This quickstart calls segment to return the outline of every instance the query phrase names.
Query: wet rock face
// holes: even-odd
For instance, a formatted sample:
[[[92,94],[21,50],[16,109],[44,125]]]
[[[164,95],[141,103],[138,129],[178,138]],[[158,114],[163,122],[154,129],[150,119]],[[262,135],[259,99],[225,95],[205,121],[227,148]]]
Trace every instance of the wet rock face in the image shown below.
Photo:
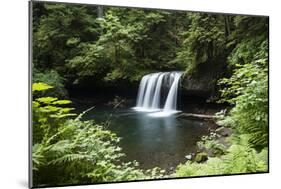
[[[191,96],[195,96],[207,98],[211,96],[213,93],[215,89],[215,79],[210,75],[206,75],[199,78],[198,78],[185,75],[183,76],[182,77],[181,85],[182,87],[182,94],[184,95]]]
[[[226,77],[227,65],[226,57],[225,53],[223,53],[219,56],[214,57],[210,57],[206,62],[201,62],[203,63],[198,62],[195,68],[190,73],[186,73],[182,75],[181,79],[182,89],[182,93],[183,95],[196,96],[206,98],[216,95],[217,92],[216,81],[221,78]]]

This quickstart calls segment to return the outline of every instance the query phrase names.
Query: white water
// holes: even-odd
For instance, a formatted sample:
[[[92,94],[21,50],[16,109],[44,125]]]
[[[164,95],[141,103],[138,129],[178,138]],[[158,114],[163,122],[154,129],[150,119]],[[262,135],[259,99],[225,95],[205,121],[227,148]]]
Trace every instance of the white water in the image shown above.
[[[173,81],[167,97],[167,99],[164,107],[164,111],[167,111],[176,110],[177,104],[178,85],[180,78],[182,73],[174,73]]]
[[[141,107],[143,102],[143,98],[144,96],[145,90],[149,76],[150,75],[147,75],[143,77],[140,84],[139,89],[137,100],[137,107]]]
[[[151,112],[155,112],[148,115],[158,117],[170,116],[169,115],[179,112],[177,110],[177,105],[178,87],[182,73],[182,72],[161,72],[157,73],[149,74],[143,77],[140,83],[138,94],[136,107],[133,108],[138,111]],[[166,99],[164,104],[161,108],[161,97]],[[164,89],[168,89],[168,94],[166,94]]]
[[[152,104],[152,108],[156,109],[160,108],[160,99],[161,93],[162,81],[166,73],[161,73],[157,81],[156,88],[155,90],[153,99]]]
[[[159,73],[155,73],[157,74],[151,74],[151,76],[149,78],[146,90],[145,89],[145,93],[143,101],[143,108],[148,109],[152,108],[153,98],[157,80],[159,75]]]

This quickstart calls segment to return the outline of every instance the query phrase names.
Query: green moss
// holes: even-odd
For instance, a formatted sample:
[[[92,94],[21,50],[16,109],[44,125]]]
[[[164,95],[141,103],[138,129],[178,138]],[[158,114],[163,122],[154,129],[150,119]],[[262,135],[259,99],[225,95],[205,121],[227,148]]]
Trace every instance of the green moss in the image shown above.
[[[207,161],[208,157],[208,154],[204,152],[199,152],[201,153],[197,153],[195,157],[195,161],[198,163],[200,163],[206,161]]]

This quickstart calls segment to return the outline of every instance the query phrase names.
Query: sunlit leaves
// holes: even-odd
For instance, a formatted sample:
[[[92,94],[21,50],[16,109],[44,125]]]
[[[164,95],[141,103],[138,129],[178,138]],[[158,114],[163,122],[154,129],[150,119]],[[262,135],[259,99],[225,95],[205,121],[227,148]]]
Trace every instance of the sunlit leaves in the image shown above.
[[[47,104],[53,103],[52,102],[57,100],[57,98],[51,97],[40,97],[42,98],[37,98],[36,101]]]
[[[71,104],[70,103],[72,102],[69,100],[57,100],[53,102],[52,103],[52,104],[57,105]]]
[[[53,87],[47,84],[43,83],[33,83],[32,85],[32,89],[33,93],[35,91],[43,91],[48,89],[53,88]]]
[[[40,103],[35,101],[32,101],[32,107],[39,107],[40,105]]]
[[[53,87],[52,89],[43,91],[40,93],[45,96],[49,96],[61,98],[66,98],[67,96],[67,92],[65,88],[64,87],[64,83],[65,79],[61,76],[59,75],[57,71],[53,70],[46,70],[43,72],[41,72],[33,66],[32,75],[33,76],[32,79],[33,83],[44,83],[49,85]]]

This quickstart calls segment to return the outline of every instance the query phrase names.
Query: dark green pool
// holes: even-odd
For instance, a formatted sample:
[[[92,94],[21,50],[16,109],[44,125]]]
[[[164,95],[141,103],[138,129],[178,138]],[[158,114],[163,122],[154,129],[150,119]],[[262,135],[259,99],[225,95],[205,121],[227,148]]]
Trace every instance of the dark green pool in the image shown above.
[[[108,129],[113,131],[120,137],[122,138],[120,145],[126,155],[125,160],[131,161],[133,160],[137,160],[142,168],[148,168],[159,167],[167,170],[181,163],[185,162],[185,156],[188,154],[196,151],[196,142],[204,135],[208,135],[208,123],[203,121],[182,119],[178,118],[174,115],[167,117],[152,117],[148,116],[148,113],[138,112],[131,109],[120,109],[96,108],[88,112],[84,117],[84,119],[93,119],[98,123],[106,123]]]

